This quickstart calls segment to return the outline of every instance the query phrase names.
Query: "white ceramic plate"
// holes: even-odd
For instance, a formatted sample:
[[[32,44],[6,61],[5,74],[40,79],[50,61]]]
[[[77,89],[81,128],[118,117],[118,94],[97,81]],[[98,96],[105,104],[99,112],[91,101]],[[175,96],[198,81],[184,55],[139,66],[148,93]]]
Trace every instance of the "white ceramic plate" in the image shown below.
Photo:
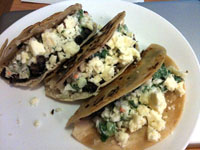
[[[33,90],[23,89],[12,87],[0,79],[0,150],[53,150],[57,149],[62,150],[85,150],[86,148],[71,137],[71,129],[65,129],[65,125],[70,116],[75,112],[79,105],[76,103],[71,104],[58,102],[45,97],[44,88],[41,88]],[[192,132],[196,122],[200,108],[200,103],[199,99],[200,95],[200,78],[199,80],[200,73],[197,59],[190,45],[177,29],[163,18],[151,11],[140,6],[130,3],[120,1],[104,0],[100,2],[92,0],[93,1],[79,1],[83,5],[83,9],[87,10],[93,17],[96,22],[103,25],[119,12],[125,10],[126,12],[126,22],[131,31],[135,33],[136,37],[139,42],[140,48],[144,48],[151,43],[157,43],[164,46],[167,50],[168,55],[171,56],[182,70],[189,70],[189,74],[186,81],[187,95],[186,104],[182,118],[179,124],[173,134],[163,141],[148,149],[165,150],[181,150],[188,144],[189,138]],[[16,36],[26,27],[45,18],[54,13],[63,10],[70,5],[75,3],[73,1],[67,1],[48,6],[33,12],[19,20],[11,26],[4,32],[0,36],[0,46],[6,38],[12,39]],[[31,107],[29,104],[29,100],[35,96],[39,98],[40,100],[38,107]],[[62,108],[62,112],[51,115],[50,111],[56,108]],[[41,125],[38,129],[33,126],[34,120],[41,120]],[[47,116],[44,115],[45,112]]]

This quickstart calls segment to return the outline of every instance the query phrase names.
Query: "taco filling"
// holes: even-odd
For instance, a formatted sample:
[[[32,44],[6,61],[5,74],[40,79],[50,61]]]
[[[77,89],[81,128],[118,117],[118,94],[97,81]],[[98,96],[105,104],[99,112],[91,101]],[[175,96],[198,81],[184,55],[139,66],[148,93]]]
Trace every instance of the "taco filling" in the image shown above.
[[[137,45],[137,43],[135,39],[134,34],[130,32],[125,24],[120,24],[118,28],[114,33],[112,37],[101,49],[101,50],[94,54],[85,61],[65,82],[65,86],[62,92],[62,94],[68,97],[70,97],[75,94],[82,93],[86,93],[90,94],[96,92],[98,88],[104,85],[104,83],[108,83],[110,81],[127,67],[129,64],[138,62],[141,58],[140,56],[140,52],[136,49]]]
[[[95,23],[92,20],[90,15],[85,11],[81,9],[72,15],[67,16],[63,21],[63,22],[58,25],[54,28],[47,29],[42,33],[29,39],[18,46],[19,52],[15,57],[3,71],[1,75],[12,82],[24,82],[37,77],[41,76],[44,72],[53,70],[57,65],[61,63],[65,60],[70,58],[80,50],[80,44],[92,33],[93,29]]]
[[[161,138],[161,134],[159,132],[165,129],[166,122],[164,118],[168,116],[163,116],[163,111],[166,109],[173,109],[172,106],[167,108],[167,105],[165,97],[165,93],[170,92],[175,92],[180,98],[185,94],[184,83],[184,73],[178,71],[178,70],[171,66],[167,67],[163,64],[161,68],[153,75],[153,77],[144,84],[138,88],[127,94],[116,101],[110,104],[99,111],[94,115],[93,120],[96,125],[96,128],[100,135],[101,140],[104,142],[110,137],[114,137],[118,144],[123,147],[125,146],[129,138],[130,134],[140,129],[144,126],[147,126],[147,140],[155,142]]]

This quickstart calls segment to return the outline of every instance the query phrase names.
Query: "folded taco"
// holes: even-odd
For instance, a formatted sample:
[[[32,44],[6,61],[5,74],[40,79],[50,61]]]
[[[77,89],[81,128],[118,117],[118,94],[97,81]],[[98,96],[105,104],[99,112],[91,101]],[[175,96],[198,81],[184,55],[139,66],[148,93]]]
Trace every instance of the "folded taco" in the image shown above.
[[[140,53],[137,48],[137,43],[135,39],[134,34],[129,31],[127,27],[124,23],[125,12],[121,12],[116,16],[109,22],[88,42],[82,47],[82,55],[80,56],[81,60],[77,57],[76,61],[71,62],[72,66],[70,69],[70,67],[66,68],[64,78],[61,74],[62,79],[59,79],[58,74],[48,82],[46,84],[46,95],[55,99],[63,101],[73,101],[87,98],[93,95],[96,95],[99,89],[109,83],[122,73],[132,63],[136,64],[141,58]],[[70,62],[66,63],[70,65]],[[57,85],[57,88],[54,86]]]
[[[84,102],[76,112],[69,120],[67,125],[74,123],[74,127],[72,135],[80,142],[89,147],[96,150],[100,150],[109,148],[109,150],[119,150],[123,149],[127,150],[131,150],[135,149],[140,150],[144,149],[158,142],[163,139],[172,132],[180,118],[183,109],[185,93],[184,82],[184,74],[178,71],[178,69],[174,62],[167,56],[166,56],[164,48],[158,45],[153,44],[148,47],[147,50],[142,53],[142,58],[136,67],[130,65],[123,74],[122,74],[110,84],[103,88],[97,96],[91,98],[86,102]]]
[[[0,71],[1,75],[5,80],[14,85],[19,86],[24,86],[33,87],[39,84],[47,75],[58,67],[62,63],[80,51],[80,46],[90,38],[96,31],[96,25],[87,11],[83,11],[81,4],[76,4],[69,7],[62,12],[58,12],[42,21],[28,27],[21,32],[19,36],[18,36],[7,45],[8,41],[5,42],[0,51]]]

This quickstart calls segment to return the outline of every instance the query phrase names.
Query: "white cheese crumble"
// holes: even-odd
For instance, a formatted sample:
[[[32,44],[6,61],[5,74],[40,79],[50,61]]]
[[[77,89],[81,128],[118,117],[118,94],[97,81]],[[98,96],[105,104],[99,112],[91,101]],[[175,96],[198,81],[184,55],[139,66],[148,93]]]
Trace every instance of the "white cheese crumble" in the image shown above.
[[[119,143],[120,146],[125,147],[129,138],[129,134],[121,131],[120,131],[115,134],[115,138]]]
[[[94,71],[99,74],[100,73],[104,72],[104,66],[103,62],[98,58],[100,57],[94,57],[93,59],[88,62],[86,70],[87,68],[88,72],[92,73]]]
[[[176,92],[178,93],[181,98],[185,93],[184,84],[184,82],[180,82],[179,84],[178,82],[178,85],[175,91]]]
[[[41,122],[39,120],[35,120],[33,123],[34,127],[38,128],[39,127],[41,126]]]
[[[160,138],[161,137],[160,133],[150,126],[148,126],[147,132],[148,134],[147,135],[148,141],[157,142]]]
[[[36,97],[35,97],[33,98],[29,101],[29,104],[32,106],[37,106],[39,102],[39,99]]]
[[[32,38],[29,40],[29,46],[31,51],[33,55],[33,56],[44,55],[46,51],[44,48],[44,45],[41,43],[36,40],[38,39]]]
[[[157,92],[153,92],[150,94],[149,105],[151,108],[157,111],[162,114],[167,105],[164,94],[159,90]]]
[[[164,84],[167,88],[169,91],[173,91],[177,88],[178,84],[177,83],[172,75],[168,75],[170,76],[168,77],[167,78],[164,83]]]
[[[166,122],[162,119],[162,115],[157,112],[158,111],[151,110],[148,116],[147,115],[148,125],[149,125],[158,131],[160,131],[164,129],[165,128],[165,124]]]
[[[66,43],[62,46],[62,47],[66,55],[67,56],[69,56],[66,58],[69,58],[78,52],[80,48],[79,44],[78,46],[74,41],[70,41]]]
[[[23,51],[21,54],[21,60],[22,64],[26,64],[30,58],[27,52]]]
[[[143,127],[143,125],[147,124],[146,123],[146,119],[139,115],[135,114],[134,113],[133,118],[129,123],[129,128],[130,132],[134,132]]]

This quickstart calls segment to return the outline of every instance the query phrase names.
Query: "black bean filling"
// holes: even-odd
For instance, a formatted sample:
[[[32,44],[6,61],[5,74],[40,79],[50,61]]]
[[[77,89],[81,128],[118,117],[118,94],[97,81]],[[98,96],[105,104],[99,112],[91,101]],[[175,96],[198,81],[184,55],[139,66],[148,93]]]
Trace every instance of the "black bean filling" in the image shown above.
[[[37,56],[36,60],[37,58],[37,63],[36,64],[32,63],[29,69],[30,69],[30,75],[33,77],[37,77],[43,74],[46,68],[45,64],[46,62],[46,60],[44,56]]]
[[[81,35],[80,35],[75,38],[75,42],[79,45],[89,36],[92,32],[90,29],[82,27]]]
[[[84,91],[82,92],[94,93],[97,89],[97,85],[96,85],[93,83],[88,81],[86,85],[87,86],[84,86],[82,90]]]

